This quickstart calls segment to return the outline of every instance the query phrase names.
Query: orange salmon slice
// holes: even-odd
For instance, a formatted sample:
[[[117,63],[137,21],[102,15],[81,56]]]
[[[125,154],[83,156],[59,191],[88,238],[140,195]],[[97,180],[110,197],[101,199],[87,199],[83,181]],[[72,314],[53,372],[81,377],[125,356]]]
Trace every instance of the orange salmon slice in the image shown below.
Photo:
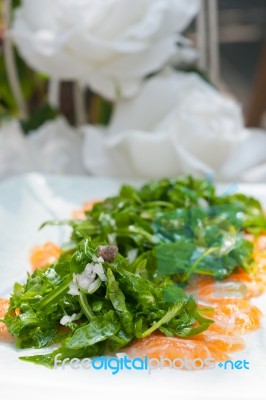
[[[260,296],[266,289],[266,273],[264,278],[259,272],[258,274],[248,273],[242,269],[240,269],[235,273],[234,273],[228,278],[223,281],[215,281],[211,278],[207,278],[201,277],[196,280],[196,279],[188,286],[187,291],[196,297],[201,302],[216,304],[224,303],[225,299],[229,302],[234,302],[238,300],[247,299]]]
[[[226,281],[228,282],[232,282],[241,284],[241,283],[245,285],[246,289],[246,293],[244,297],[247,299],[260,296],[261,295],[265,292],[266,288],[266,281],[264,276],[260,273],[249,273],[241,269],[242,270],[238,271],[230,276]]]
[[[218,325],[224,329],[225,333],[227,333],[227,330],[236,334],[244,334],[248,332],[253,331],[260,328],[261,324],[261,320],[262,314],[260,310],[255,306],[244,300],[240,300],[235,303],[225,303],[220,305],[214,309],[214,314],[212,318],[216,323]]]
[[[0,322],[0,340],[3,341],[11,342],[13,339],[9,332],[8,331],[6,325],[2,322]],[[9,306],[9,301],[6,299],[0,299],[0,319],[3,319],[8,310]]]
[[[207,330],[199,334],[192,338],[193,340],[200,341],[204,343],[213,345],[217,349],[222,352],[229,352],[240,351],[245,348],[245,344],[244,340],[240,336],[236,335],[228,329],[225,333],[224,327],[220,326],[215,323],[212,323]]]
[[[95,200],[92,200],[85,202],[81,208],[73,211],[72,217],[75,219],[79,219],[82,220],[86,218],[85,212],[88,211],[89,211],[93,208],[94,204],[102,202],[102,200],[98,200],[94,199]]]
[[[255,251],[260,252],[266,252],[266,233],[262,233],[264,234],[260,234],[257,238],[254,238],[254,243]]]
[[[225,352],[221,351],[213,344],[204,342],[199,340],[187,339],[183,339],[175,337],[168,337],[158,334],[154,334],[146,338],[138,340],[124,351],[131,357],[146,357],[160,359],[160,357],[167,358],[173,361],[178,358],[193,360],[199,358],[203,360],[207,358],[212,358],[216,361],[224,361],[230,358]]]
[[[47,242],[42,245],[34,247],[31,252],[30,257],[30,263],[33,271],[37,269],[41,269],[47,267],[53,263],[58,260],[62,252],[62,250],[52,242]]]

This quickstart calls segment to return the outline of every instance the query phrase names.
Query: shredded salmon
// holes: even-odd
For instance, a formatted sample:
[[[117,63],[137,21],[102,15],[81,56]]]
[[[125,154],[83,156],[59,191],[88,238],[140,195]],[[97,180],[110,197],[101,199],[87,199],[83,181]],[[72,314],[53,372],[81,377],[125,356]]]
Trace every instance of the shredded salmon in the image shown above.
[[[0,340],[2,341],[11,342],[13,339],[9,332],[8,331],[6,325],[2,322],[0,322]],[[6,299],[0,299],[0,319],[3,319],[8,310],[9,306],[9,301]]]
[[[265,278],[261,273],[255,271],[249,273],[243,270],[244,269],[239,269],[236,273],[232,274],[226,281],[227,282],[237,282],[244,285],[246,289],[246,292],[244,296],[245,299],[248,299],[260,296],[261,295],[265,292],[266,287],[266,283]]]
[[[254,260],[257,268],[247,273],[243,268],[238,268],[230,277],[221,282],[215,281],[212,277],[202,276],[194,277],[187,287],[187,292],[195,296],[199,301],[214,307],[212,315],[206,315],[214,320],[214,323],[205,331],[191,338],[186,339],[182,339],[175,337],[167,337],[159,334],[155,334],[147,338],[135,342],[126,350],[130,357],[140,355],[160,359],[160,357],[165,357],[171,359],[188,357],[187,359],[212,357],[217,361],[222,361],[228,359],[231,352],[243,350],[245,346],[244,339],[240,336],[258,329],[261,327],[261,320],[262,314],[260,310],[249,302],[249,300],[264,293],[266,289],[266,233],[265,233],[256,238],[252,235],[248,235],[246,239],[254,243]]]
[[[224,328],[225,332],[228,329],[233,332],[237,334],[242,334],[259,329],[261,325],[261,320],[262,314],[260,310],[255,306],[244,300],[242,300],[235,303],[227,303],[220,305],[214,309],[214,314],[213,318],[218,325]]]
[[[74,219],[77,219],[82,220],[86,218],[86,214],[85,213],[86,211],[90,211],[96,203],[99,203],[103,200],[98,200],[94,199],[96,200],[91,200],[84,203],[82,207],[80,209],[74,210],[73,214],[72,215]]]
[[[266,252],[266,233],[262,233],[257,237],[253,239],[254,246],[255,248],[255,252]]]
[[[266,286],[266,235],[265,233],[254,239],[254,257],[257,268],[257,273],[260,277],[260,278],[264,280],[265,284],[265,288]]]
[[[156,333],[146,338],[139,340],[125,350],[128,355],[132,358],[138,356],[160,359],[161,357],[169,359],[173,361],[178,358],[194,360],[199,358],[203,360],[207,358],[214,358],[215,361],[224,361],[230,358],[224,351],[220,351],[216,345],[212,343],[208,343],[205,341],[189,339],[183,339],[175,337],[167,337]]]
[[[259,296],[264,293],[265,289],[265,282],[261,275],[255,275],[242,271],[231,275],[229,278],[222,281],[210,281],[209,279],[205,281],[203,280],[199,281],[197,288],[190,287],[188,292],[194,295],[199,301],[212,304],[217,304],[222,303],[226,300],[229,302],[235,302],[239,300],[246,299],[250,299]]]
[[[191,339],[215,346],[219,351],[224,352],[231,352],[243,350],[245,347],[245,343],[243,338],[235,334],[232,329],[231,331],[227,326],[226,333],[224,327],[221,326],[215,323],[212,323],[207,330],[199,334]]]
[[[21,315],[21,311],[20,308],[17,307],[15,310],[15,315],[17,316]]]
[[[44,244],[33,248],[30,255],[30,263],[33,271],[37,269],[42,269],[46,267],[47,267],[53,263],[58,260],[62,252],[62,250],[52,242],[48,242]]]
[[[162,357],[172,360],[186,357],[191,360],[198,358],[205,359],[210,357],[215,359],[215,361],[224,361],[228,359],[231,352],[243,350],[245,346],[244,338],[238,336],[259,328],[260,324],[261,313],[259,309],[243,299],[239,304],[224,304],[214,308],[213,315],[207,315],[215,321],[207,330],[191,338],[181,339],[177,337],[168,337],[158,334],[139,340],[126,349],[127,354],[132,357],[137,356],[146,356],[159,359]]]

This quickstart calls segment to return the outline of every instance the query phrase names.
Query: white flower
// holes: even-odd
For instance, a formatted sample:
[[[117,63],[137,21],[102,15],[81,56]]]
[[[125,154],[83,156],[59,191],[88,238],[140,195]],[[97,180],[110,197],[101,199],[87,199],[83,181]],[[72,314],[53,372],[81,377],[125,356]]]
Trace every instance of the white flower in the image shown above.
[[[138,254],[138,250],[137,248],[133,248],[129,250],[127,254],[128,262],[131,263],[135,260]]]
[[[176,43],[179,37],[178,33],[184,30],[198,11],[199,0],[67,0],[22,0],[22,5],[16,10],[13,28],[11,33],[22,56],[30,66],[56,79],[67,80],[77,80],[89,84],[91,88],[108,98],[113,98],[121,94],[129,97],[136,92],[142,78],[148,74],[158,70],[173,57],[178,61],[182,61],[184,51],[177,48]]]
[[[41,172],[66,173],[82,173],[84,171],[80,157],[82,143],[82,139],[78,132],[66,122],[65,118],[59,117],[57,119],[47,122],[38,129],[27,136],[27,143],[28,151],[31,161],[33,170]]]
[[[31,163],[28,157],[27,144],[25,136],[22,131],[18,121],[13,120],[0,126],[0,179],[5,178],[14,174],[26,172],[30,171],[31,167]]]
[[[60,117],[52,121],[48,121],[36,130],[32,131],[26,136],[23,132],[18,121],[15,120],[0,126],[0,179],[19,173],[23,173],[33,171],[37,172],[56,173],[71,173],[75,174],[84,172],[81,159],[81,154],[82,138],[79,132],[73,128],[66,122],[64,118]]]
[[[223,95],[196,74],[177,72],[167,69],[160,74],[146,81],[138,95],[131,99],[118,102],[111,122],[108,128],[88,126],[83,128],[85,143],[83,147],[83,154],[84,164],[89,172],[98,175],[118,176],[124,178],[159,178],[167,176],[174,177],[180,174],[189,173],[200,175],[213,171],[222,179],[231,179],[235,177],[233,160],[240,147],[250,138],[249,143],[255,145],[256,138],[266,142],[266,137],[259,133],[255,134],[244,128],[243,118],[240,106],[233,100]],[[237,168],[239,176],[247,167],[256,164],[256,156],[250,152],[250,159],[238,157],[239,161]],[[265,161],[265,151],[256,148],[256,154]],[[226,166],[230,162],[230,171],[226,170]],[[264,156],[258,155],[264,151]]]

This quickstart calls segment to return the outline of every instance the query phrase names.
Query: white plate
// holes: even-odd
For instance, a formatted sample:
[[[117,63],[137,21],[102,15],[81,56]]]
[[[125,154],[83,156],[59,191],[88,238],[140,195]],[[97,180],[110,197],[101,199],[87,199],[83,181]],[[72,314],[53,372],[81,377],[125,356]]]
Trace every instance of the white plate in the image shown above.
[[[250,370],[226,370],[219,369],[188,372],[166,369],[153,371],[149,374],[145,371],[122,371],[115,375],[108,371],[74,370],[69,368],[52,370],[17,360],[20,352],[11,345],[0,344],[0,398],[10,400],[19,398],[23,400],[56,398],[72,399],[80,396],[88,398],[95,396],[101,400],[105,395],[109,399],[142,398],[163,399],[167,398],[207,400],[212,399],[233,400],[242,399],[257,400],[266,398],[265,389],[266,367],[266,326],[263,320],[264,326],[261,330],[245,336],[247,346],[244,352],[233,354],[233,360],[246,359],[250,364]],[[72,211],[88,199],[101,198],[116,193],[122,180],[104,179],[85,177],[46,176],[38,174],[30,174],[24,176],[13,178],[0,184],[0,224],[1,228],[0,249],[0,297],[11,292],[14,281],[23,281],[28,267],[28,252],[33,246],[46,240],[51,240],[59,244],[68,237],[69,231],[64,228],[49,228],[38,232],[38,228],[43,221],[53,218],[68,218]],[[266,207],[266,185],[239,185],[239,190],[259,198]],[[262,296],[254,302],[266,313],[266,297]],[[224,191],[228,187],[220,185],[219,190]]]

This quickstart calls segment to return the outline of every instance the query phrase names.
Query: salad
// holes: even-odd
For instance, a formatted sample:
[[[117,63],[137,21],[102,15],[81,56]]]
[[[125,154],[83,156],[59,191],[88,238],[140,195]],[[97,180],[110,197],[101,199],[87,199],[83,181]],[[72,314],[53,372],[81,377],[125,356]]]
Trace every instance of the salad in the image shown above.
[[[57,356],[63,359],[82,358],[113,354],[123,349],[130,354],[152,355],[161,353],[163,343],[168,343],[166,356],[177,357],[186,346],[194,355],[211,354],[219,361],[227,356],[226,351],[240,350],[244,347],[242,335],[260,326],[261,312],[249,302],[250,298],[262,294],[266,287],[266,242],[264,234],[266,230],[266,219],[262,207],[256,199],[240,194],[218,196],[211,182],[186,176],[176,179],[166,179],[150,182],[138,189],[124,184],[117,195],[91,204],[77,213],[78,219],[45,222],[42,226],[68,224],[72,229],[70,240],[59,248],[51,243],[35,250],[31,260],[36,270],[27,276],[26,284],[15,283],[14,289],[1,321],[19,348],[52,348],[49,354],[20,357],[24,360],[52,367]]]

